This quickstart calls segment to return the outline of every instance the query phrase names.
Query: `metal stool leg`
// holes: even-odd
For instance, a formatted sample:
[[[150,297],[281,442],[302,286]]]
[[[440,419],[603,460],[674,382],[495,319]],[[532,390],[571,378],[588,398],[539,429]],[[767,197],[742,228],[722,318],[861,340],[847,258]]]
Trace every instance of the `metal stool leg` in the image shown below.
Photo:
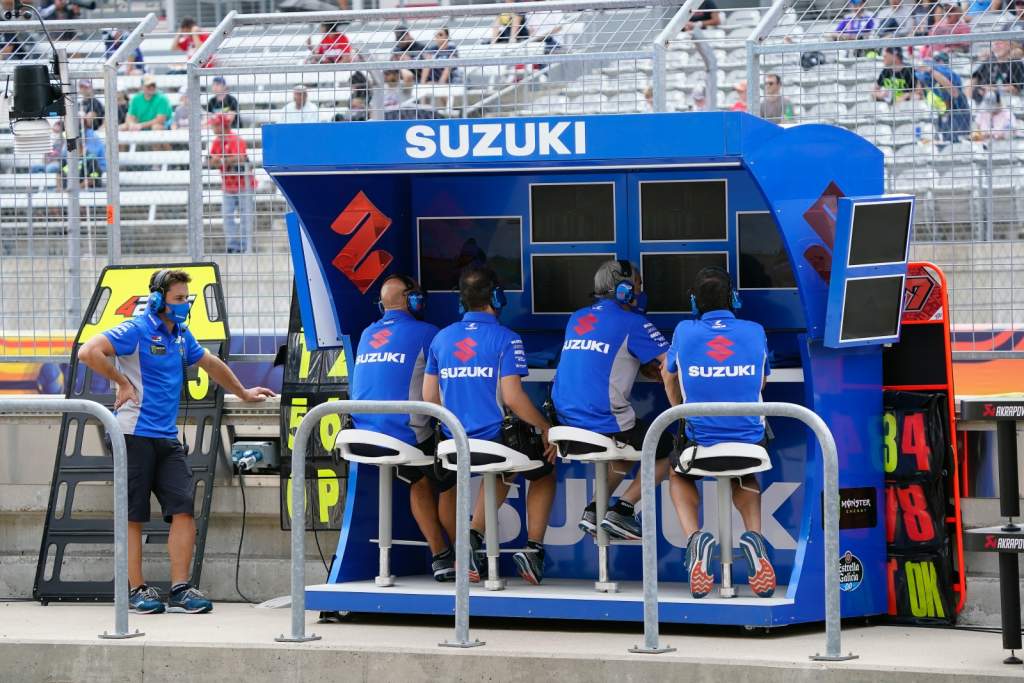
[[[609,539],[608,534],[600,525],[607,511],[608,501],[609,496],[607,475],[608,469],[608,463],[601,461],[595,463],[595,512],[597,525],[596,534],[596,541],[598,552],[598,579],[595,583],[595,590],[601,592],[618,592],[617,583],[610,581],[608,569],[608,553]]]
[[[733,545],[732,532],[732,494],[731,477],[718,477],[717,482],[718,512],[718,537],[720,552],[722,572],[720,588],[720,598],[733,598],[737,594],[732,582],[732,549]]]
[[[503,590],[506,582],[500,578],[498,563],[500,555],[500,546],[498,536],[498,515],[496,485],[497,475],[493,473],[485,473],[484,477],[485,511],[485,537],[488,568],[488,578],[485,582],[485,589],[490,590]]]
[[[394,578],[390,571],[390,551],[392,543],[392,497],[394,466],[390,465],[383,465],[379,468],[379,503],[378,520],[379,572],[375,580],[375,584],[380,587],[394,586]]]

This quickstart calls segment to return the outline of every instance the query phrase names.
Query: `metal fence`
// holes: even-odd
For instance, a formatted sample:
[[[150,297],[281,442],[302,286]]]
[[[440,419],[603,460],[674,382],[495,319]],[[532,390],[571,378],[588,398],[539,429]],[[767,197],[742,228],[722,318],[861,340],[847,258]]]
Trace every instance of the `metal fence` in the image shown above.
[[[950,280],[954,329],[972,335],[961,350],[1007,353],[993,330],[1024,327],[1024,302],[1017,291],[1024,273],[1021,212],[1024,208],[1021,75],[1019,38],[1024,8],[972,16],[968,33],[935,5],[893,0],[883,6],[834,4],[797,12],[778,0],[770,8],[702,11],[700,0],[552,0],[507,4],[317,13],[229,15],[217,26],[172,33],[151,16],[138,20],[49,23],[57,47],[69,51],[72,82],[92,77],[94,93],[111,112],[144,94],[142,75],[150,75],[171,106],[169,129],[130,131],[108,123],[96,133],[107,145],[104,181],[78,189],[79,229],[71,229],[69,208],[76,200],[52,165],[13,157],[9,135],[0,134],[0,356],[61,356],[67,348],[49,341],[68,336],[99,269],[108,262],[156,262],[185,257],[219,262],[234,333],[246,355],[267,355],[282,341],[288,315],[292,275],[284,225],[287,204],[261,168],[260,126],[277,121],[327,121],[747,109],[786,124],[824,122],[845,126],[877,143],[886,157],[886,190],[915,193],[919,199],[912,256],[943,266]],[[45,60],[50,51],[36,24],[21,21],[0,30],[17,52],[0,61],[0,79],[26,59]],[[951,75],[959,87],[925,74],[926,68]],[[915,82],[901,88],[901,72]]]

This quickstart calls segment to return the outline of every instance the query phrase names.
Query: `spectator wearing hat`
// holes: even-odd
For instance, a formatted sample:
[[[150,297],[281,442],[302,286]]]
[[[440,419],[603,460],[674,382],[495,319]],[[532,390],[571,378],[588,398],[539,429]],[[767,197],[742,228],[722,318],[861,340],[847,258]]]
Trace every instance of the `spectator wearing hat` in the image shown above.
[[[288,123],[309,123],[321,121],[321,114],[317,106],[308,100],[308,90],[305,85],[299,84],[293,88],[293,97],[292,101],[286,104],[281,111],[282,117],[282,121]]]
[[[916,85],[914,70],[904,63],[902,47],[887,47],[883,49],[883,67],[873,87],[872,96],[874,100],[893,104],[912,94]]]
[[[255,209],[253,194],[256,184],[245,141],[235,132],[231,130],[231,118],[229,114],[215,114],[208,119],[215,136],[209,148],[208,167],[222,171],[222,215],[227,253],[249,253],[251,246]]]
[[[944,53],[935,54],[934,59],[923,64],[914,74],[916,85],[935,115],[937,130],[945,142],[956,143],[963,137],[969,135],[971,127],[971,111],[960,76],[953,71],[945,60],[948,59]]]
[[[80,79],[78,82],[78,91],[79,95],[78,102],[80,119],[84,120],[87,114],[91,113],[95,116],[91,119],[94,131],[100,129],[103,125],[105,112],[105,108],[97,97],[95,97],[93,90],[93,83],[91,79]]]
[[[228,116],[230,120],[232,129],[241,127],[239,111],[239,104],[236,98],[230,94],[228,86],[225,79],[221,76],[217,76],[212,79],[211,87],[213,94],[208,101],[207,106],[207,110],[211,115],[216,114],[224,114]]]
[[[146,130],[164,130],[173,114],[172,108],[166,95],[158,90],[156,80],[153,75],[147,74],[142,78],[142,90],[131,97],[124,128],[131,131]]]

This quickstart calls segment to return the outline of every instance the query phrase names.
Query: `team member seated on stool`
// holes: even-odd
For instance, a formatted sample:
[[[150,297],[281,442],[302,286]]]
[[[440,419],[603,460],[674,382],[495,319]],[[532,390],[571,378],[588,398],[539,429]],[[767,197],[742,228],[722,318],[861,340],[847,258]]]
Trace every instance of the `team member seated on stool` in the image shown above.
[[[691,293],[691,302],[698,319],[681,321],[676,327],[663,374],[666,391],[672,406],[685,402],[760,402],[766,376],[769,372],[766,337],[763,328],[755,322],[737,319],[733,313],[739,306],[739,300],[727,271],[715,267],[702,269],[697,275]],[[698,523],[699,494],[695,482],[699,478],[674,470],[670,486],[671,496],[681,525],[688,539],[686,556],[691,592],[694,598],[705,597],[711,590],[714,582],[709,559],[717,542],[711,533],[700,530]],[[761,498],[758,483],[753,474],[733,481],[733,503],[740,513],[746,530],[740,537],[740,546],[748,562],[749,584],[758,597],[771,597],[776,585],[775,573],[767,554],[767,542],[761,534]],[[765,444],[765,429],[763,417],[692,417],[687,420],[685,430],[686,442],[680,452],[690,445],[709,446],[724,442]],[[722,553],[732,553],[732,548],[723,548]]]
[[[384,317],[365,329],[361,337],[350,382],[350,396],[356,400],[422,400],[424,370],[430,345],[438,330],[434,325],[415,319],[425,308],[425,295],[412,278],[398,274],[387,277],[381,287],[379,307]],[[414,517],[431,550],[433,576],[438,581],[454,581],[454,553],[449,542],[455,534],[455,479],[452,473],[429,466],[420,467],[400,466],[398,477],[410,482],[410,506]],[[434,433],[427,416],[399,414],[353,414],[354,428],[386,434],[414,446],[429,456],[436,450]]]
[[[647,428],[639,422],[630,403],[630,395],[638,370],[650,379],[660,379],[669,344],[662,335],[637,309],[643,307],[644,298],[640,273],[629,261],[609,260],[600,266],[594,277],[595,303],[575,312],[569,320],[551,397],[560,424],[599,433],[640,450]],[[637,476],[599,524],[613,537],[634,540],[641,537],[641,529],[633,508],[641,497],[640,480]],[[635,463],[628,461],[610,463],[608,475],[608,491],[614,491]],[[666,433],[658,448],[657,481],[662,481],[668,473],[671,437]],[[578,525],[586,532],[596,534],[595,502],[589,502]]]
[[[130,587],[129,606],[138,613],[162,613],[166,609],[156,588],[147,586],[142,573],[142,526],[150,520],[150,495],[155,494],[161,506],[164,520],[171,525],[166,545],[170,560],[171,590],[166,610],[172,612],[202,613],[212,611],[212,604],[199,590],[188,583],[196,532],[193,516],[194,484],[176,424],[180,397],[187,367],[197,363],[214,381],[246,402],[263,401],[275,393],[263,387],[245,388],[224,361],[204,350],[185,326],[190,307],[188,287],[190,276],[182,270],[159,270],[151,276],[149,304],[145,312],[87,341],[78,352],[79,360],[95,372],[110,380],[116,388],[114,406],[117,419],[126,437],[128,474],[128,570]]]
[[[545,460],[544,466],[523,473],[530,483],[527,495],[528,552],[516,552],[513,558],[520,574],[529,583],[540,584],[543,574],[544,554],[543,541],[555,492],[554,462],[556,449],[546,441],[549,425],[522,388],[521,377],[528,374],[525,351],[520,336],[498,323],[497,315],[506,302],[494,271],[486,267],[470,266],[461,273],[459,281],[460,303],[465,312],[462,320],[442,329],[431,344],[426,366],[423,390],[425,400],[443,405],[458,417],[470,438],[501,442],[505,406],[541,434],[544,452],[524,454]],[[481,492],[471,522],[471,540],[473,547],[469,570],[471,581],[480,581],[477,554],[484,544],[484,496]],[[507,495],[508,485],[499,480],[497,490],[499,508]],[[442,426],[445,436],[452,435]]]

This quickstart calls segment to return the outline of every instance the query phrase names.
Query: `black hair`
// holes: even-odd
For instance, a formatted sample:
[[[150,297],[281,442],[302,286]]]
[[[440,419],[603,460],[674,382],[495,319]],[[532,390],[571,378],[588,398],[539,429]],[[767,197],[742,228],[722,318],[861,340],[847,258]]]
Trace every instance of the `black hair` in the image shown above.
[[[698,272],[691,291],[695,295],[698,309],[702,314],[714,310],[730,310],[732,301],[732,285],[730,277],[726,271],[716,267],[707,267]]]
[[[469,266],[461,272],[459,280],[459,294],[465,308],[470,311],[481,311],[491,304],[492,291],[498,284],[497,276],[491,268],[484,266]]]

